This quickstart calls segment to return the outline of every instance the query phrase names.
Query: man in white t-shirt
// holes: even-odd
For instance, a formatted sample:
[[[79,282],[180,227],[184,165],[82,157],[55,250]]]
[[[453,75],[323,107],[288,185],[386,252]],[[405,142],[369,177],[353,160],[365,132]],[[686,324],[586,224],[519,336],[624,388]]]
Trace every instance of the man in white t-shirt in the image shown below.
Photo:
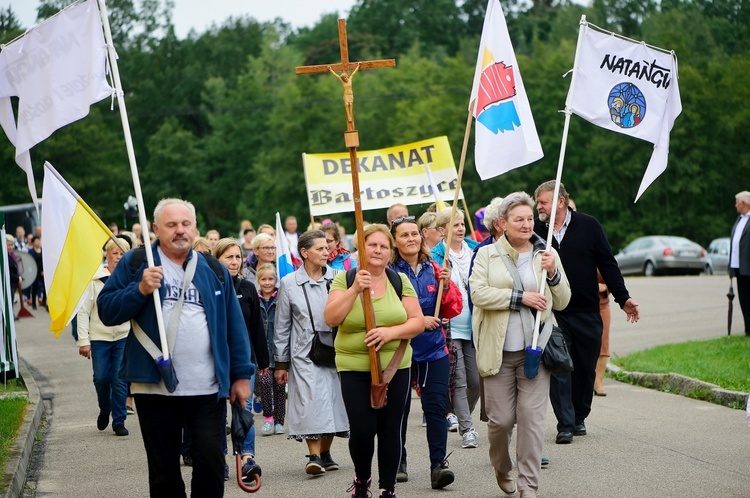
[[[150,495],[155,496],[186,496],[180,468],[180,448],[183,424],[188,427],[192,436],[193,479],[191,485],[191,496],[221,497],[224,491],[224,457],[222,446],[225,440],[226,398],[244,407],[250,394],[249,380],[253,372],[248,334],[229,273],[220,263],[192,250],[192,243],[196,235],[196,218],[193,204],[180,199],[162,199],[155,209],[153,226],[157,241],[153,244],[154,266],[148,267],[143,249],[131,251],[124,256],[100,293],[97,303],[102,322],[107,325],[133,320],[156,345],[161,348],[152,292],[159,291],[165,324],[167,328],[180,296],[184,296],[173,344],[170,344],[171,358],[178,384],[172,393],[167,389],[155,362],[134,333],[128,335],[120,377],[131,383],[148,461]],[[198,258],[194,277],[186,283],[185,273],[193,258]]]

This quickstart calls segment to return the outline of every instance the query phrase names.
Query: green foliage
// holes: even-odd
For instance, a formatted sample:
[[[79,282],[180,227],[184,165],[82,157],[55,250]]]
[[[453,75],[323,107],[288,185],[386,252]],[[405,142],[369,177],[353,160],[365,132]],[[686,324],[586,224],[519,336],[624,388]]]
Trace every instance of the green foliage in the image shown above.
[[[18,397],[0,398],[0,468],[4,466],[9,457],[11,449],[24,418],[28,401],[26,397]]]
[[[641,352],[616,358],[612,361],[627,371],[649,373],[675,373],[706,382],[718,385],[726,389],[742,392],[750,392],[750,350],[747,346],[748,338],[735,336],[703,341],[691,341],[686,343],[665,345]]]
[[[330,75],[295,76],[295,65],[337,63],[339,55],[336,13],[324,14],[316,25],[293,32],[282,20],[264,24],[248,17],[234,18],[181,40],[176,37],[171,18],[173,0],[108,0],[110,16],[147,209],[164,196],[182,195],[196,203],[203,231],[215,227],[223,233],[235,233],[239,219],[273,223],[275,212],[296,215],[304,227],[309,217],[301,158],[302,153],[345,152],[342,134],[345,129],[340,83]],[[580,15],[596,24],[677,52],[683,109],[671,134],[669,166],[637,203],[632,204],[653,147],[649,143],[609,132],[572,116],[562,178],[581,210],[600,219],[614,249],[641,235],[663,233],[687,236],[702,244],[728,233],[735,216],[732,197],[745,188],[749,171],[750,89],[745,81],[750,71],[750,0],[596,0],[589,8],[563,0],[515,0],[502,3],[545,156],[541,161],[482,183],[473,166],[473,135],[469,141],[462,186],[471,211],[513,190],[532,192],[539,183],[555,177],[565,117],[561,114],[571,79],[562,77],[573,65]],[[397,58],[397,68],[358,72],[354,80],[356,122],[363,150],[397,145],[446,134],[458,167],[468,113],[468,101],[487,0],[358,0],[348,19],[350,59]],[[105,221],[121,220],[123,202],[133,192],[119,115],[107,100],[92,107],[91,115],[58,131],[31,151],[40,193],[43,161],[49,160]],[[28,202],[25,178],[15,163],[13,146],[0,139],[0,165],[5,171],[0,187],[0,204]],[[11,10],[0,10],[0,40],[7,42],[23,32]],[[52,15],[60,5],[57,0],[44,0],[39,7],[39,19]],[[365,213],[365,219],[381,220],[383,212]],[[352,228],[351,213],[336,215]]]

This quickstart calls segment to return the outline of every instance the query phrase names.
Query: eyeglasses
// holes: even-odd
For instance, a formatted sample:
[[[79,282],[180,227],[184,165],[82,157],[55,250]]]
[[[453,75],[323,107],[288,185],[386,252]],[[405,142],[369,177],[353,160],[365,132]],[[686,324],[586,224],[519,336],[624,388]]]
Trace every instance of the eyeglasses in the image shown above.
[[[403,223],[408,222],[414,222],[415,220],[415,216],[405,216],[407,217],[402,217],[394,219],[391,223],[391,227],[395,227]]]
[[[275,246],[269,246],[265,247],[260,247],[257,249],[267,251],[272,251],[276,249]]]
[[[438,230],[438,227],[436,226],[428,226],[430,227],[424,227],[423,229],[431,230],[430,229]]]

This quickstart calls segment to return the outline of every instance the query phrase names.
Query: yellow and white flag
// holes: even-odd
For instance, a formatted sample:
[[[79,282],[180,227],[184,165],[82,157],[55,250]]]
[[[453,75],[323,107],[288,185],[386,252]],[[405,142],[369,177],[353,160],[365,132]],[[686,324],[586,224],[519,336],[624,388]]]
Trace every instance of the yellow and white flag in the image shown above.
[[[51,320],[50,330],[58,337],[60,333],[74,317],[82,302],[87,287],[102,262],[102,248],[112,233],[72,188],[52,166],[49,162],[45,162],[45,170],[42,201],[43,255],[44,278],[48,297],[47,301]]]

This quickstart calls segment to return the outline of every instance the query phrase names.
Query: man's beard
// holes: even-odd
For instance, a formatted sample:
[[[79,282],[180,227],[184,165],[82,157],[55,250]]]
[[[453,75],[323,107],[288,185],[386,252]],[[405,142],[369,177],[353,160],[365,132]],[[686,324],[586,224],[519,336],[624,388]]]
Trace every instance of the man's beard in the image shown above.
[[[549,219],[549,215],[546,213],[539,212],[538,214],[539,220],[545,223],[548,223]]]

